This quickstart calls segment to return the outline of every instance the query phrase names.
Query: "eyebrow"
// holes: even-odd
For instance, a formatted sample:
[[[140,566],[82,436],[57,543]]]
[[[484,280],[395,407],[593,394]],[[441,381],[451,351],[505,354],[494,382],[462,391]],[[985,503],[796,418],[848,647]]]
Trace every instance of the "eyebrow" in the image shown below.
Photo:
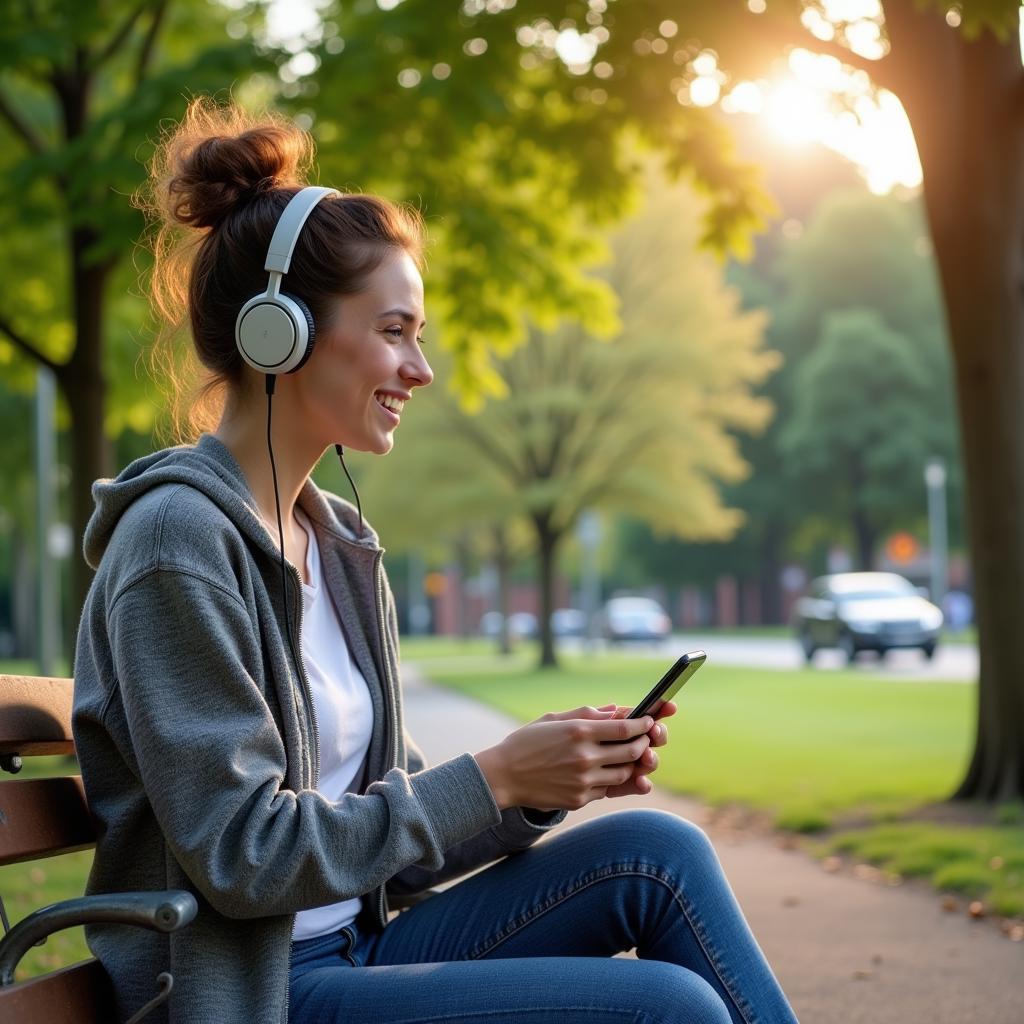
[[[378,315],[378,319],[393,316],[397,316],[407,323],[415,323],[416,318],[414,314],[406,310],[399,308],[394,308]],[[420,328],[426,325],[425,318],[420,324]]]

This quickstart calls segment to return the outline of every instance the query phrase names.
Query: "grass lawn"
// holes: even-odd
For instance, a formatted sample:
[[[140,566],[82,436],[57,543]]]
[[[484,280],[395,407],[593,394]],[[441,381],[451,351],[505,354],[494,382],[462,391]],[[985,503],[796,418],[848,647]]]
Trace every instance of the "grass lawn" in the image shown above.
[[[818,672],[758,670],[707,664],[676,698],[681,710],[671,725],[671,744],[663,751],[655,783],[716,805],[738,803],[769,814],[778,827],[805,832],[826,832],[819,852],[841,852],[877,864],[894,873],[927,877],[937,886],[984,898],[998,913],[1024,914],[1024,816],[1013,805],[981,817],[986,827],[912,820],[916,809],[942,801],[953,790],[966,765],[973,734],[976,690],[972,684],[885,680],[851,671]],[[431,680],[484,701],[525,722],[546,711],[607,702],[634,704],[660,675],[662,668],[645,656],[561,654],[562,669],[545,673],[534,668],[535,654],[526,646],[505,660],[473,642],[459,649],[446,640],[430,651],[429,640],[403,643],[403,658],[418,661]]]

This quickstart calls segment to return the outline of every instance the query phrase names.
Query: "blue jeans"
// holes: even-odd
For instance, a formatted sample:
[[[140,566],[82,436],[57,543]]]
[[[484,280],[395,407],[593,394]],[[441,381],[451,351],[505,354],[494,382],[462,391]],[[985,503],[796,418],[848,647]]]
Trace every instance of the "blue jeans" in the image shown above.
[[[347,927],[329,935],[292,943],[290,1024],[418,1024],[453,1021],[457,1024],[700,1024],[785,1024],[797,1020],[747,925],[706,835],[697,827],[675,815],[653,810],[630,810],[603,816],[554,834],[529,850],[510,856],[398,915],[379,933]],[[612,958],[636,947],[638,959]]]

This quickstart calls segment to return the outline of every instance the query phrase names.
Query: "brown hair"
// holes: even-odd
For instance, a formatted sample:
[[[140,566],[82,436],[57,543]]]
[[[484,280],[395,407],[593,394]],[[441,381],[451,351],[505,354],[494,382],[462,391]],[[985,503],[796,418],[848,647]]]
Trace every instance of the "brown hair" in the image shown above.
[[[272,232],[289,199],[305,184],[315,150],[311,135],[277,114],[249,115],[233,104],[221,105],[203,96],[191,102],[182,121],[164,132],[151,162],[149,188],[140,191],[135,200],[157,225],[152,241],[154,263],[149,292],[161,328],[151,354],[151,369],[171,398],[173,441],[186,441],[215,426],[228,388],[241,382],[244,364],[234,341],[235,319],[244,301],[266,288],[267,274],[263,267]],[[423,220],[416,209],[366,194],[346,194],[321,200],[303,227],[282,290],[306,302],[319,329],[327,327],[334,299],[361,291],[368,277],[393,250],[404,250],[423,268]],[[182,354],[176,340],[187,319],[190,324],[194,351]]]

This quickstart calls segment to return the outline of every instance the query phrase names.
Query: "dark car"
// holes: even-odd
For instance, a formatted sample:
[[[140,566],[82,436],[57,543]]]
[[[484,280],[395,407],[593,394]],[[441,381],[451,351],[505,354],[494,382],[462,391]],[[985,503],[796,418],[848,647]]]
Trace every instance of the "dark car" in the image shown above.
[[[863,572],[827,575],[813,580],[804,596],[797,600],[793,622],[807,662],[819,648],[838,647],[851,663],[861,650],[873,650],[882,655],[894,648],[920,648],[929,660],[934,656],[943,619],[941,610],[923,597],[914,585],[895,573]]]
[[[608,600],[595,618],[595,631],[597,635],[612,643],[623,641],[661,641],[667,638],[671,631],[671,621],[664,609],[655,599],[639,596],[622,596]]]

